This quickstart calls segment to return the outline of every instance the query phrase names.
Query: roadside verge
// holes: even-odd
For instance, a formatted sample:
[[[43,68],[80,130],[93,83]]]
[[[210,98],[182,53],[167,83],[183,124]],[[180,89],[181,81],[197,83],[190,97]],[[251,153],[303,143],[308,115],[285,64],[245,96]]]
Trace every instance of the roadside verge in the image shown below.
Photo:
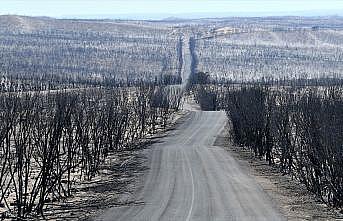
[[[329,208],[312,194],[306,190],[305,186],[301,184],[297,181],[286,175],[282,176],[277,167],[271,166],[264,160],[256,159],[250,149],[236,146],[230,141],[229,127],[225,125],[225,128],[217,138],[214,145],[223,147],[233,156],[244,169],[246,169],[248,174],[252,176],[261,187],[268,194],[282,214],[290,221],[313,220],[343,220],[343,214],[340,213]]]
[[[90,220],[103,212],[109,208],[114,207],[125,206],[142,203],[135,200],[135,194],[141,187],[143,182],[144,174],[148,171],[150,146],[154,143],[159,142],[160,138],[165,136],[177,126],[188,115],[188,111],[181,111],[174,114],[167,127],[148,137],[139,144],[136,149],[117,152],[110,154],[100,169],[98,174],[90,181],[84,181],[74,186],[73,192],[72,196],[58,202],[49,202],[45,211],[45,215],[44,220]]]

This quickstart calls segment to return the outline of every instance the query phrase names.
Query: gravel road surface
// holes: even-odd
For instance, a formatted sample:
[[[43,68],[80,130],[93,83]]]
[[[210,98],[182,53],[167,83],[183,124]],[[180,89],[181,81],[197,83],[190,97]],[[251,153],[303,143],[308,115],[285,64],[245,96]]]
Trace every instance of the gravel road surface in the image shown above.
[[[277,210],[272,201],[255,181],[238,163],[228,152],[221,147],[214,146],[215,140],[224,127],[226,120],[225,112],[209,112],[192,110],[181,124],[167,136],[152,146],[149,170],[144,178],[145,182],[135,198],[138,204],[118,207],[110,209],[95,220],[111,220],[121,221],[138,220],[143,221],[168,220],[183,221],[196,220],[201,221],[218,220],[268,220],[275,221],[284,219]]]

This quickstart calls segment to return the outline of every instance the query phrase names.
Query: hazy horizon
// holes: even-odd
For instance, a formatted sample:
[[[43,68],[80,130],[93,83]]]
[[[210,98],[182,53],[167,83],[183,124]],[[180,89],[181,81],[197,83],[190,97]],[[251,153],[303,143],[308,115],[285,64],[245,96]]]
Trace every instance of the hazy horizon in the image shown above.
[[[167,0],[163,1],[151,0],[146,1],[130,0],[131,1],[116,0],[112,1],[108,0],[89,1],[73,0],[62,0],[58,1],[54,0],[47,1],[39,0],[16,0],[12,1],[8,0],[3,0],[0,4],[0,15],[5,15],[9,14],[31,16],[44,16],[58,18],[109,19],[163,19],[168,17],[189,18],[232,17],[252,17],[281,16],[332,16],[336,15],[343,16],[343,1],[331,0],[326,1],[292,0],[285,1],[279,0],[246,0],[240,1],[226,0],[216,0],[212,1],[208,0]]]

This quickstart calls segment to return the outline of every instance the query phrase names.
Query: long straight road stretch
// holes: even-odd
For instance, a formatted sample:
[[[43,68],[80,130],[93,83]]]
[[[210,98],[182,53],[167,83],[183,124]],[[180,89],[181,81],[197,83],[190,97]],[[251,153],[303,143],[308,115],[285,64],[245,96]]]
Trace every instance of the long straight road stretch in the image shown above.
[[[159,143],[153,145],[151,150],[150,168],[145,178],[145,185],[138,194],[136,200],[144,203],[137,205],[123,206],[110,209],[104,214],[97,218],[97,220],[129,221],[133,220],[146,221],[168,220],[183,221],[196,220],[200,221],[253,220],[268,220],[275,221],[284,219],[275,208],[271,200],[256,183],[227,151],[220,147],[214,146],[215,138],[222,130],[226,121],[225,112],[214,112],[192,111],[182,123]]]

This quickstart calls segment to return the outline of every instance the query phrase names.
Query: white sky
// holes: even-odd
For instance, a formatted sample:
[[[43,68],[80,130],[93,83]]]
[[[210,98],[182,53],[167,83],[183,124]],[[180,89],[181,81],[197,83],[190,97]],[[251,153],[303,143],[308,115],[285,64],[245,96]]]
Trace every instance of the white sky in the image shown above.
[[[232,14],[247,14],[251,15],[268,12],[271,15],[288,14],[294,14],[305,11],[311,11],[327,13],[336,13],[343,14],[343,0],[0,0],[0,14],[15,14],[35,16],[46,16],[57,17],[76,16],[95,15],[99,16],[118,15],[127,15],[146,14],[144,15],[164,14],[169,15],[205,13],[214,13],[218,12]]]

